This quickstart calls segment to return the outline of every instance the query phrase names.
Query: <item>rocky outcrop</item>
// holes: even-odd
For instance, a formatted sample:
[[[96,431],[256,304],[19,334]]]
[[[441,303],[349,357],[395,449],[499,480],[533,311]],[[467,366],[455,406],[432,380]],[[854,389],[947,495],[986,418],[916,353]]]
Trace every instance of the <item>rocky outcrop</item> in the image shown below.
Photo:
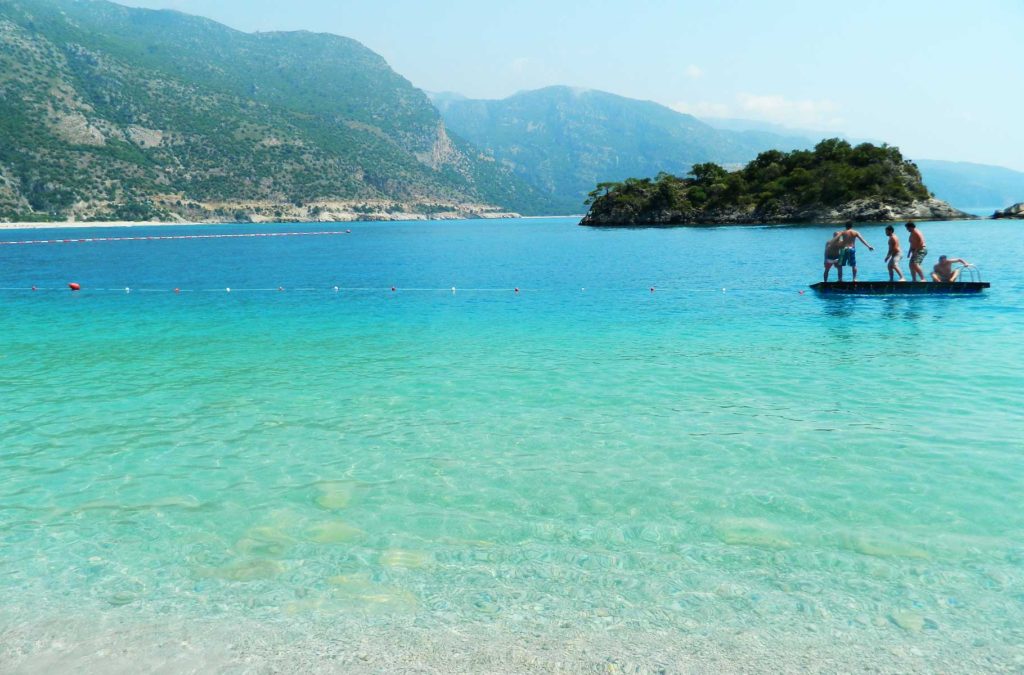
[[[993,219],[1024,219],[1024,202],[1021,202],[1009,207],[1001,211],[996,211],[993,215]]]
[[[880,222],[914,220],[949,220],[976,219],[973,215],[963,212],[936,198],[900,203],[871,198],[861,198],[833,207],[813,207],[797,208],[775,205],[771,208],[689,210],[681,211],[671,209],[633,210],[626,206],[608,211],[591,210],[579,224],[593,226],[696,225],[718,225],[855,222]]]

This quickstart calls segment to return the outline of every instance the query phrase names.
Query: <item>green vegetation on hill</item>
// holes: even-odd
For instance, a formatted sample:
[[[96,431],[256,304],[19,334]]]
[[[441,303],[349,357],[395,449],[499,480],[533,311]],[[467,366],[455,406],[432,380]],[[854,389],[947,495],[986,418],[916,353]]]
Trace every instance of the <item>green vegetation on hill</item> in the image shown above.
[[[760,222],[793,222],[823,219],[828,210],[840,209],[859,200],[872,200],[887,207],[907,207],[931,198],[916,167],[903,158],[898,148],[864,143],[854,147],[841,139],[828,139],[817,144],[813,151],[799,150],[786,153],[778,151],[763,152],[741,170],[730,172],[715,163],[698,163],[684,179],[663,172],[654,180],[630,178],[625,181],[600,183],[590,194],[591,209],[583,223],[597,224]]]
[[[0,218],[25,219],[78,217],[162,217],[179,203],[245,200],[292,204],[322,200],[390,200],[407,203],[485,203],[528,212],[548,211],[550,201],[467,142],[450,135],[425,94],[389,68],[381,57],[349,38],[311,33],[246,34],[202,18],[172,12],[132,9],[100,0],[0,0]]]

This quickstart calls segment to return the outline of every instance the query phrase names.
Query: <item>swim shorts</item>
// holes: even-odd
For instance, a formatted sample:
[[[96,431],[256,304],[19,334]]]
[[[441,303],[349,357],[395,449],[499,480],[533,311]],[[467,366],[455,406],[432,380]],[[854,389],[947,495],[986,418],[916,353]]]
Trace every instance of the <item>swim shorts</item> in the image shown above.
[[[920,265],[924,260],[927,255],[927,248],[925,247],[911,252],[910,261],[912,263]]]
[[[824,263],[827,265],[839,265],[839,256],[830,257],[827,253],[824,258]]]
[[[841,252],[839,262],[840,266],[857,267],[856,258],[856,249],[851,247],[852,248],[844,248]]]

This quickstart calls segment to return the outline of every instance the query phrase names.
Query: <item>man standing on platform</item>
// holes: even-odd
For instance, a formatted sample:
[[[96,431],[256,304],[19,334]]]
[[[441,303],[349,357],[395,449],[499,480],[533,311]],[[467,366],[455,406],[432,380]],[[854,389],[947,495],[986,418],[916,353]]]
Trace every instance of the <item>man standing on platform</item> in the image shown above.
[[[842,247],[839,263],[839,280],[842,281],[842,266],[851,266],[853,275],[852,281],[857,282],[856,241],[860,240],[870,251],[874,250],[872,246],[866,242],[858,231],[854,230],[852,222],[847,222],[844,231],[839,234],[842,241]]]
[[[909,265],[912,277],[912,281],[925,281],[925,276],[921,266],[927,254],[927,250],[923,234],[918,230],[913,222],[908,222],[904,225],[909,233]]]

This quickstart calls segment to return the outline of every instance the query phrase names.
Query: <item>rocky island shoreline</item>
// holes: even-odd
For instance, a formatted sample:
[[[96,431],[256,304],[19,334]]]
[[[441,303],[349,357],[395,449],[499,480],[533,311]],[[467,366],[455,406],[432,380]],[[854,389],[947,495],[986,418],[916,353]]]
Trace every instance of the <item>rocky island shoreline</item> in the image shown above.
[[[903,220],[962,220],[978,218],[935,198],[924,185],[916,165],[904,159],[897,148],[866,143],[854,147],[841,139],[828,139],[818,144],[813,151],[765,152],[741,170],[730,172],[713,163],[696,164],[685,179],[663,173],[653,179],[628,179],[624,182],[602,183],[589,195],[590,210],[579,224],[587,226],[644,226],[765,224],[898,221]]]
[[[1018,203],[1000,211],[995,212],[992,217],[994,219],[1024,219],[1024,202]]]

